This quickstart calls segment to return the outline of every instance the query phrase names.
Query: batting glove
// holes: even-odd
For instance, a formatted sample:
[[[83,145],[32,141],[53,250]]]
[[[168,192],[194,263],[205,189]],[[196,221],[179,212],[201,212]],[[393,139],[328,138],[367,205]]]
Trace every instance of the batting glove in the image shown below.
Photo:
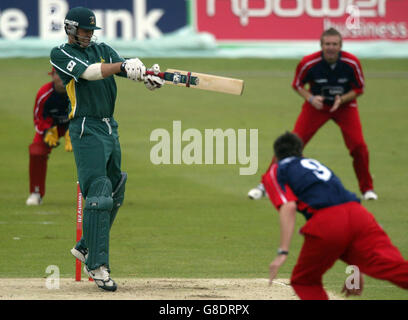
[[[70,152],[72,152],[73,151],[70,137],[69,132],[69,130],[67,130],[64,137],[65,139],[65,151]]]
[[[57,126],[54,126],[49,129],[45,131],[44,138],[43,140],[49,147],[54,148],[58,146],[59,144],[59,138]]]
[[[146,68],[144,64],[137,58],[133,58],[135,59],[129,59],[124,61],[121,66],[121,70],[127,74],[127,78],[134,81],[143,81],[145,76],[146,70]]]
[[[153,71],[155,75],[151,75],[151,74],[145,76],[144,81],[144,83],[147,89],[152,90],[154,90],[160,88],[164,85],[165,81],[159,77],[157,76],[160,72],[160,67],[158,64],[154,64],[150,69],[147,70],[152,71]]]

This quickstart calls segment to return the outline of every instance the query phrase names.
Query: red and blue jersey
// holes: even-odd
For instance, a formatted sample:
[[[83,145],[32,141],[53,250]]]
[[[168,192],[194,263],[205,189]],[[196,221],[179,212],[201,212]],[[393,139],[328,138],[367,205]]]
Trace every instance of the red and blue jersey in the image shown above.
[[[276,163],[263,175],[262,181],[269,197],[274,206],[279,210],[280,206],[291,201],[295,201],[297,205],[297,210],[304,215],[308,220],[317,210],[349,202],[360,202],[359,198],[353,193],[345,189],[339,178],[329,169],[316,160],[302,157],[288,157]]]
[[[364,76],[360,62],[357,57],[350,53],[344,51],[340,51],[338,60],[334,64],[330,64],[322,57],[322,51],[320,51],[304,57],[297,66],[294,79],[291,86],[296,90],[300,87],[304,87],[306,83],[310,83],[310,92],[314,95],[319,95],[324,97],[324,103],[327,107],[333,105],[335,96],[344,94],[353,89],[359,95],[363,93],[364,89]],[[357,106],[356,100],[352,100],[347,105],[355,107]]]
[[[67,128],[69,121],[68,116],[68,112],[69,102],[68,97],[66,93],[58,93],[54,87],[53,82],[50,82],[43,85],[39,90],[36,96],[33,113],[35,129],[40,135],[44,134],[44,131],[55,125],[62,126]]]

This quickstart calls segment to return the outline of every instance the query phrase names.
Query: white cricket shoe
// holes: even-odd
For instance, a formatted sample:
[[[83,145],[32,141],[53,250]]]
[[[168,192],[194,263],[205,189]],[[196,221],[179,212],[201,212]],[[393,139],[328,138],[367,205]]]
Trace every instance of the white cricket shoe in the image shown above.
[[[88,255],[88,250],[86,249],[76,249],[75,247],[71,249],[71,253],[75,258],[79,260],[83,263],[85,263]]]
[[[110,278],[110,275],[108,270],[105,265],[103,265],[98,268],[94,270],[89,270],[85,264],[84,269],[84,271],[88,276],[92,278],[99,288],[109,291],[116,291],[117,287],[116,283]]]
[[[26,205],[30,206],[35,205],[40,205],[42,201],[42,199],[39,193],[34,192],[32,193],[31,193],[29,197],[28,197],[26,201]]]
[[[258,186],[252,189],[248,192],[248,197],[253,200],[258,200],[265,196],[266,196],[265,191],[263,184],[259,184]]]
[[[378,195],[372,190],[370,190],[366,191],[363,195],[363,199],[366,200],[376,200],[378,199]]]

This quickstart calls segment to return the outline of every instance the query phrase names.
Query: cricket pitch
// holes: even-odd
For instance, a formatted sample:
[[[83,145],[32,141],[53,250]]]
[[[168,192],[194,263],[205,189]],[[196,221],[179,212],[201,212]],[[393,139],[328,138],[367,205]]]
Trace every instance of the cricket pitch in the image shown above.
[[[69,278],[63,278],[59,280],[59,288],[48,289],[45,278],[2,278],[0,290],[0,300],[93,300],[97,299],[118,300],[294,300],[298,299],[293,290],[289,285],[289,279],[276,279],[270,287],[267,279],[181,279],[159,278],[139,279],[121,278],[115,279],[119,289],[115,292],[106,292],[98,288],[95,283],[91,282],[86,278],[81,281],[77,282]],[[342,299],[342,297],[329,293],[330,299]]]

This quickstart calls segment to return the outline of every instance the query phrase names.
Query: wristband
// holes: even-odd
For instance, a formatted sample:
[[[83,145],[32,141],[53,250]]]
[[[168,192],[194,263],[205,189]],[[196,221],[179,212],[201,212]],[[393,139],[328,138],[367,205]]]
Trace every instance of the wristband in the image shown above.
[[[122,63],[120,67],[121,71],[125,73],[126,73],[125,64],[126,66],[126,61],[122,62]]]
[[[289,251],[286,251],[280,248],[277,250],[277,254],[280,255],[288,255],[289,253]]]
[[[314,98],[313,94],[312,96],[310,96],[307,100],[311,105]]]

